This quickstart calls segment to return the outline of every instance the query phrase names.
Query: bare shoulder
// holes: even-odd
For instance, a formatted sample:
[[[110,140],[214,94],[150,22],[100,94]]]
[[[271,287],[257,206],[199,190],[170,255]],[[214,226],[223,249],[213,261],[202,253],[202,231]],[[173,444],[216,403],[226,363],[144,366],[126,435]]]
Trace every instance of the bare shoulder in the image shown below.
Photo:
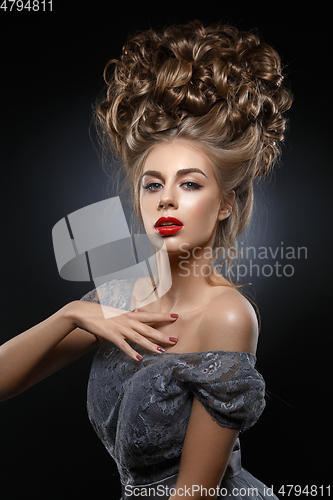
[[[258,323],[255,311],[249,300],[245,297],[235,288],[222,286],[214,294],[212,299],[205,310],[204,318],[206,334],[202,336],[201,343],[204,350],[217,350],[240,351],[256,353],[258,338]]]

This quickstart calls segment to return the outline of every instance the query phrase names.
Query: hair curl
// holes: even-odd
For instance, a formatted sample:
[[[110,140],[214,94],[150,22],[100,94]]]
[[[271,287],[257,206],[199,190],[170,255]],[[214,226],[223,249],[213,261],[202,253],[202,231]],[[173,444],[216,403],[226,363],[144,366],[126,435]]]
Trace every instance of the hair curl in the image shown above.
[[[270,172],[280,153],[280,143],[284,139],[286,120],[283,113],[291,107],[292,99],[290,91],[284,87],[280,57],[272,47],[262,42],[256,34],[239,30],[232,26],[217,24],[205,27],[199,20],[187,24],[168,27],[161,33],[150,30],[136,34],[130,38],[123,48],[121,59],[109,61],[103,74],[107,85],[107,93],[96,107],[96,119],[103,136],[112,152],[122,159],[134,202],[134,206],[140,221],[139,180],[145,159],[152,147],[162,142],[184,139],[193,141],[203,149],[212,160],[217,181],[224,196],[233,189],[236,195],[231,216],[218,224],[213,248],[231,248],[236,238],[246,227],[250,219],[253,207],[253,180]],[[217,253],[211,264],[219,258]],[[112,65],[113,71],[109,74]]]

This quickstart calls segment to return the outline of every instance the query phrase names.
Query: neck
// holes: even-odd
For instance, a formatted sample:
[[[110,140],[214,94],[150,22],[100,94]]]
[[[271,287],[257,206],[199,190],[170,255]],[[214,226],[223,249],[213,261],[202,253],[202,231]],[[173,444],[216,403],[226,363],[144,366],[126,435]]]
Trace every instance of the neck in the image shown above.
[[[158,252],[156,255],[156,263],[157,271],[152,277],[153,285],[157,284],[157,295],[158,297],[156,305],[161,312],[176,312],[202,306],[203,294],[214,286],[208,283],[205,277],[209,274],[212,252],[207,251],[207,247],[201,248],[195,246],[195,251],[183,253],[181,257],[177,254],[172,255]],[[212,277],[217,285],[222,285],[226,280],[222,276],[218,277],[213,271]],[[166,265],[166,258],[168,259],[170,265]]]

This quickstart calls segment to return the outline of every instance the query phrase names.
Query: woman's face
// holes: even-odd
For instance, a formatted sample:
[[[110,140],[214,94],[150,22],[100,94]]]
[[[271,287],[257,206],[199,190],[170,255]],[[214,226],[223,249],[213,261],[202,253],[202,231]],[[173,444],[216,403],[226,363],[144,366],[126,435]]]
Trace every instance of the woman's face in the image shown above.
[[[188,141],[181,140],[174,142],[162,143],[154,147],[148,155],[144,164],[140,190],[140,206],[143,221],[147,235],[157,233],[159,238],[163,238],[169,254],[189,251],[195,247],[211,247],[214,240],[215,231],[218,221],[228,217],[230,206],[222,203],[222,194],[215,178],[213,167],[207,155],[198,147]],[[176,218],[183,225],[179,231],[179,226],[168,229],[158,229],[155,224],[160,218],[170,216]],[[185,243],[184,247],[180,246]]]

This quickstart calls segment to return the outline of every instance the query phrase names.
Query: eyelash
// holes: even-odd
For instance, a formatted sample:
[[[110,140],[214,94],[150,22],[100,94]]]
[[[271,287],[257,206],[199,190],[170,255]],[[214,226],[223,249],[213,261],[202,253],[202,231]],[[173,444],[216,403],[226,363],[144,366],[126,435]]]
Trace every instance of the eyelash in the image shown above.
[[[187,181],[180,185],[189,184],[191,184],[195,187],[190,188],[186,188],[186,190],[190,190],[188,191],[200,189],[202,186],[192,181]],[[156,182],[152,182],[142,187],[148,192],[153,192],[158,190],[152,189],[154,190],[150,189],[150,186],[155,185],[160,185],[162,184]]]

